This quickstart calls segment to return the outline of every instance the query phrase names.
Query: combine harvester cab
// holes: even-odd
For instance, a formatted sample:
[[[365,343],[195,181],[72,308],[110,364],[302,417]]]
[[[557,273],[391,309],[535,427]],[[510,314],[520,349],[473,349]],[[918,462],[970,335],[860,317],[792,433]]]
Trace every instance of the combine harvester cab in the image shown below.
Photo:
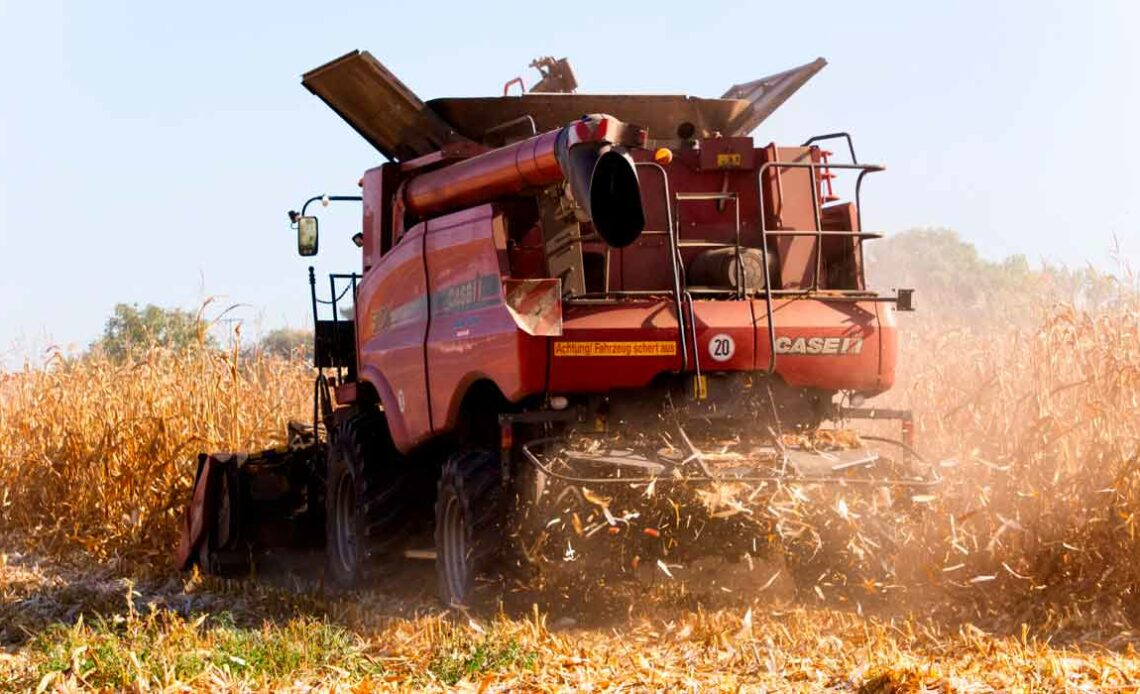
[[[310,268],[318,371],[312,425],[293,430],[289,447],[256,455],[202,456],[179,556],[180,565],[222,571],[264,544],[325,543],[331,582],[359,586],[374,561],[407,548],[409,527],[434,532],[436,557],[441,597],[450,604],[469,601],[475,579],[511,546],[509,522],[543,505],[549,484],[621,488],[658,484],[786,483],[924,487],[938,480],[914,466],[909,412],[851,406],[892,387],[897,349],[895,311],[912,308],[909,290],[886,296],[865,286],[862,247],[879,234],[864,231],[860,206],[863,179],[883,167],[860,163],[845,132],[816,136],[795,147],[754,145],[750,132],[825,64],[822,59],[771,77],[734,86],[721,98],[572,94],[577,82],[566,60],[536,60],[543,78],[532,92],[500,97],[421,100],[369,54],[354,52],[306,74],[302,81],[390,161],[363,174],[361,196],[316,196],[291,215],[302,256],[317,252],[317,220],[306,212],[312,202],[361,201],[364,227],[352,238],[362,250],[361,272],[330,276],[330,298],[321,300]],[[819,435],[820,424],[858,418],[898,419],[904,431],[895,456],[885,456],[842,432]],[[845,143],[850,162],[837,163],[821,144]],[[834,192],[840,174],[852,182],[853,199],[841,202]],[[342,301],[353,305],[353,321],[340,317]],[[725,439],[742,452],[725,455]]]

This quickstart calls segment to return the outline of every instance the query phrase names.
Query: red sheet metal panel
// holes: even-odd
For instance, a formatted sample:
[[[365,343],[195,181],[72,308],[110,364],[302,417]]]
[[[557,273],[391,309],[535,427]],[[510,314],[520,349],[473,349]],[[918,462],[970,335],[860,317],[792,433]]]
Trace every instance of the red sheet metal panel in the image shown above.
[[[768,230],[817,231],[813,202],[815,179],[809,168],[782,168],[772,165],[763,173],[765,216]],[[812,287],[816,268],[816,238],[811,236],[778,236],[775,243],[780,265],[780,277],[783,289],[802,289]],[[813,161],[811,148],[797,147],[787,148],[771,145],[762,151],[763,160],[796,163],[809,163]]]
[[[563,311],[563,334],[561,338],[553,338],[550,374],[550,391],[555,392],[605,392],[618,389],[644,387],[659,373],[680,370],[681,354],[678,336],[676,315],[671,301],[646,300],[612,305],[565,305]]]
[[[704,171],[751,170],[755,168],[755,152],[753,140],[749,137],[725,137],[704,139],[700,142],[699,157],[699,170]]]
[[[472,383],[484,379],[493,382],[507,399],[513,401],[542,390],[545,376],[546,338],[529,335],[521,329],[504,302],[499,250],[507,243],[493,205],[484,205],[429,221],[425,250],[431,309],[431,324],[425,348],[433,423],[437,431],[446,431],[454,426],[463,397]]]
[[[401,450],[407,450],[428,437],[432,430],[427,394],[427,379],[423,354],[423,347],[429,319],[427,289],[423,258],[425,225],[421,224],[409,230],[384,258],[382,263],[365,276],[358,289],[357,310],[358,359],[361,378],[374,386],[385,408],[394,443]]]
[[[790,386],[819,388],[826,390],[855,390],[870,394],[885,391],[893,383],[895,354],[897,346],[893,316],[881,322],[878,302],[859,302],[794,299],[784,299],[774,302],[773,316],[776,327],[776,371]],[[755,368],[759,370],[767,367],[771,351],[767,331],[767,316],[764,301],[752,301],[756,337]]]

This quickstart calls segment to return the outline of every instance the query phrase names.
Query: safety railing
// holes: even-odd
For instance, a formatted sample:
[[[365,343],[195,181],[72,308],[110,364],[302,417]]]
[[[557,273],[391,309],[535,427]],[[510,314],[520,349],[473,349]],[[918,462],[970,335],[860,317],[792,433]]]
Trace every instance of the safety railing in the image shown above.
[[[865,175],[885,170],[881,165],[769,161],[762,164],[757,173],[758,200],[762,264],[763,288],[749,287],[744,269],[739,195],[734,192],[670,193],[668,174],[657,162],[636,162],[637,167],[657,171],[662,178],[667,230],[644,230],[643,236],[666,236],[673,287],[665,290],[611,290],[609,281],[610,249],[605,250],[605,282],[603,291],[567,296],[568,300],[577,302],[602,301],[624,298],[647,298],[669,296],[673,302],[678,324],[678,341],[682,357],[681,369],[687,371],[692,360],[699,374],[699,358],[695,353],[691,360],[687,343],[697,344],[695,311],[693,304],[693,293],[727,295],[740,299],[755,297],[764,299],[769,347],[769,361],[765,374],[775,373],[776,359],[773,299],[780,297],[805,297],[825,295],[830,301],[850,301],[883,300],[874,293],[861,289],[832,289],[819,286],[823,270],[823,240],[832,236],[860,241],[883,237],[881,233],[862,231],[861,188]],[[777,171],[788,168],[808,169],[812,177],[812,209],[815,230],[768,230],[765,214],[764,175],[771,169]],[[821,168],[859,171],[855,185],[856,231],[823,230],[822,205],[815,181]],[[771,273],[769,239],[808,237],[814,238],[814,272],[809,288],[773,289]],[[734,288],[692,287],[686,282],[681,249],[698,248],[734,248],[738,282]],[[684,239],[681,232],[680,204],[694,201],[709,201],[734,204],[734,234],[732,243],[700,239]],[[860,263],[860,286],[865,286],[865,270]],[[847,137],[843,132],[812,139]],[[782,191],[777,191],[777,197],[782,198]]]
[[[346,305],[345,299],[350,293],[354,304],[357,291],[362,275],[355,273],[333,273],[329,275],[329,299],[323,299],[318,296],[315,269],[309,267],[309,278],[314,326],[314,364],[319,369],[335,369],[337,381],[343,381],[346,375],[350,380],[355,377],[355,359],[348,358],[355,355],[355,321],[341,318],[341,307]],[[331,318],[321,319],[321,306],[328,307]]]
[[[773,312],[773,296],[808,296],[821,293],[820,280],[822,274],[823,238],[834,236],[859,240],[881,238],[882,234],[862,231],[861,185],[867,174],[885,170],[884,166],[865,164],[823,164],[812,162],[789,162],[769,161],[762,164],[757,174],[758,201],[762,251],[764,255],[766,323],[769,342],[769,361],[766,373],[770,375],[776,371],[776,339]],[[786,168],[797,168],[810,170],[814,230],[769,230],[766,223],[764,189],[764,174],[770,169],[780,170]],[[770,238],[804,237],[815,237],[814,251],[815,265],[811,286],[807,288],[773,290],[768,276],[768,242]],[[832,169],[859,171],[855,186],[856,225],[857,231],[827,231],[823,229],[821,207],[817,185],[818,171],[823,166]],[[866,298],[868,294],[864,289],[841,290],[827,289],[829,299],[856,298]],[[860,263],[860,285],[865,286],[864,268]]]
[[[882,238],[882,233],[862,232],[861,186],[866,174],[884,171],[886,167],[869,164],[824,164],[812,162],[788,162],[770,161],[762,164],[757,174],[758,188],[758,203],[761,212],[759,216],[762,247],[767,247],[767,242],[770,238],[815,236],[816,242],[814,247],[815,265],[811,287],[807,288],[772,290],[773,295],[801,295],[821,292],[819,283],[822,272],[822,259],[823,239],[830,236],[861,240]],[[825,166],[832,169],[859,171],[855,186],[856,226],[860,231],[832,231],[823,229],[820,201],[816,185],[811,185],[814,230],[768,230],[764,211],[764,174],[770,169],[800,168],[810,170],[813,182],[819,169]],[[866,294],[861,290],[829,290],[830,293]],[[861,285],[865,279],[861,270]]]

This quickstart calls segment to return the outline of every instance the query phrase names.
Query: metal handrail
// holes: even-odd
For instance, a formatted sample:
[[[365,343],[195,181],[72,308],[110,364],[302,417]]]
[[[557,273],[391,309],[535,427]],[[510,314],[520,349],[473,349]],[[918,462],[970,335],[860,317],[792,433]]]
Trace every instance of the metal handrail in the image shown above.
[[[814,180],[817,170],[825,166],[814,162],[791,162],[769,161],[762,164],[757,173],[758,193],[758,203],[760,207],[760,228],[762,240],[765,246],[768,236],[810,235],[818,237],[815,248],[816,262],[816,269],[811,288],[818,292],[822,260],[822,240],[825,235],[834,235],[834,232],[825,232],[822,227],[821,210],[816,187],[812,186],[813,215],[815,224],[815,231],[792,230],[786,231],[768,230],[763,212],[764,202],[763,175],[770,168],[801,168],[810,170]],[[856,181],[855,202],[858,228],[862,230],[861,209],[861,191],[862,181],[866,174],[885,170],[884,166],[869,164],[827,164],[826,168],[833,169],[861,171]],[[861,237],[864,232],[839,232],[840,234],[857,235]]]
[[[696,323],[695,309],[693,297],[686,286],[684,293],[688,305],[690,330],[694,349],[694,363],[696,379],[698,385],[701,381],[700,349],[697,342]]]
[[[351,291],[355,302],[355,298],[363,275],[356,273],[329,273],[330,300],[319,299],[317,295],[315,269],[310,265],[309,270],[309,281],[310,285],[315,338],[320,314],[319,306],[331,306],[332,322],[336,324],[341,322],[338,303]],[[338,352],[343,351],[342,337],[338,327],[335,332],[336,348]],[[338,382],[342,382],[344,375],[342,367],[336,366],[336,377]],[[347,280],[343,289],[338,291],[337,282]]]
[[[713,193],[676,193],[674,198],[679,207],[672,242],[677,257],[675,262],[681,262],[680,252],[681,244],[680,202],[697,201],[729,201],[733,202],[735,223],[734,234],[735,261],[739,286],[736,292],[737,297],[742,299],[747,296],[747,284],[744,271],[741,240],[740,202],[736,192],[717,192]],[[699,385],[701,380],[700,351],[698,343],[694,301],[691,293],[686,286],[683,292],[688,305],[690,317],[690,330],[694,353],[695,376]],[[718,247],[729,247],[728,243]]]
[[[832,133],[823,134],[811,137],[800,146],[804,147],[808,147],[818,142],[833,139],[845,139],[848,147],[851,158],[853,164],[858,164],[853,145],[853,141],[849,133],[841,131]]]
[[[693,292],[705,294],[719,293],[733,294],[742,299],[763,295],[767,317],[767,329],[770,346],[768,366],[764,373],[768,375],[775,373],[776,361],[773,297],[816,297],[830,301],[895,301],[895,297],[879,297],[877,293],[861,289],[847,290],[822,290],[819,285],[822,268],[822,239],[831,236],[866,240],[882,238],[884,234],[876,232],[824,230],[822,226],[821,207],[816,187],[812,185],[812,201],[816,230],[769,230],[765,224],[763,175],[768,169],[801,168],[812,170],[813,176],[820,168],[859,170],[855,188],[856,224],[862,230],[861,185],[866,174],[885,170],[884,166],[869,164],[821,164],[813,162],[791,162],[771,161],[762,163],[757,173],[758,198],[764,290],[749,290],[743,271],[739,196],[737,192],[679,193],[670,199],[668,176],[663,167],[655,162],[635,162],[636,166],[653,168],[662,174],[666,204],[667,225],[670,231],[658,230],[645,232],[668,237],[671,269],[673,273],[673,288],[666,290],[625,290],[611,291],[607,281],[605,291],[583,293],[566,298],[570,301],[606,301],[623,298],[636,299],[671,296],[678,321],[678,333],[682,354],[682,370],[688,370],[688,331],[696,350],[697,340]],[[682,280],[680,248],[692,246],[680,241],[680,218],[674,219],[671,202],[678,201],[710,201],[733,200],[736,218],[735,243],[723,243],[716,247],[736,247],[740,287],[736,289],[721,289],[702,287],[687,288]],[[811,287],[803,289],[773,289],[770,268],[769,238],[815,236],[816,269]],[[687,300],[689,317],[687,326],[684,304]],[[865,284],[865,269],[861,267],[861,278]],[[696,368],[699,375],[700,366],[697,362]]]
[[[735,223],[734,232],[734,241],[731,245],[735,247],[735,259],[740,286],[738,290],[741,299],[747,294],[746,280],[743,265],[741,237],[740,202],[737,192],[717,192],[715,193],[675,193],[675,198],[678,203],[686,201],[731,201],[734,206]],[[682,243],[680,236],[681,235],[680,214],[678,210],[676,230],[676,244],[679,249]],[[696,337],[694,327],[694,349]],[[716,247],[727,247],[728,244]]]
[[[665,209],[667,220],[669,248],[673,281],[673,294],[675,309],[678,325],[678,340],[680,344],[682,359],[682,372],[688,370],[688,355],[687,342],[685,338],[685,324],[682,309],[680,259],[676,236],[674,229],[674,220],[672,212],[672,203],[669,193],[669,183],[668,174],[662,166],[655,162],[635,162],[635,167],[643,166],[655,169],[661,174],[665,201]],[[608,275],[608,252],[607,255],[607,282],[605,288],[607,296],[609,294]],[[694,339],[694,351],[696,346]]]
[[[734,217],[733,243],[718,245],[714,247],[735,247],[736,275],[739,285],[734,294],[740,299],[745,299],[748,295],[748,279],[744,274],[744,261],[740,236],[740,195],[724,191],[724,193],[677,193],[674,197],[678,205],[674,245],[676,249],[677,261],[681,260],[681,211],[678,206],[685,202],[707,201],[712,202],[726,202],[731,201]],[[693,362],[697,376],[697,383],[701,383],[701,366],[700,349],[697,343],[697,310],[693,303],[693,294],[686,285],[685,290],[685,301],[689,302],[690,330],[693,342]]]
[[[882,232],[855,232],[831,230],[818,231],[806,230],[770,230],[767,232],[769,237],[822,236],[841,236],[847,238],[856,237],[868,239],[877,239],[885,237]]]
[[[680,241],[677,245],[681,248],[697,248],[701,247],[706,248],[735,248],[737,244],[731,243],[721,242],[706,240],[692,240],[688,241]]]
[[[776,354],[775,345],[776,339],[773,321],[772,296],[788,293],[809,295],[820,291],[819,283],[822,267],[823,238],[835,233],[823,231],[818,188],[815,184],[820,168],[860,171],[856,181],[855,200],[858,232],[838,232],[860,238],[875,238],[862,233],[861,204],[861,185],[866,174],[885,170],[885,166],[869,164],[820,164],[813,162],[791,162],[769,161],[762,164],[757,173],[757,184],[762,253],[764,257],[765,286],[764,291],[766,304],[769,339],[770,344],[768,374],[775,372]],[[812,182],[812,202],[815,231],[769,231],[766,227],[763,174],[770,168],[775,168],[777,172],[785,168],[801,168],[810,170]],[[815,250],[816,267],[811,286],[808,290],[772,290],[768,277],[767,246],[769,236],[816,236]]]
[[[734,192],[713,192],[709,193],[676,193],[676,200],[697,201],[718,201],[735,199],[738,195]]]

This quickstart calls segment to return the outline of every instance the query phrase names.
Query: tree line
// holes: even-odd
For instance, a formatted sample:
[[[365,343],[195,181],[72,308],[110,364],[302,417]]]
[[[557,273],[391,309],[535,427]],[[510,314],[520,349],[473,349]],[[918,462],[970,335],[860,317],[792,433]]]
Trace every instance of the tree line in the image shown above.
[[[115,306],[112,315],[107,319],[101,336],[90,345],[89,352],[100,354],[115,361],[126,361],[155,347],[179,351],[192,348],[221,349],[222,345],[217,336],[218,322],[208,318],[203,313],[148,304],[140,308],[137,304],[120,303]],[[245,353],[258,353],[285,358],[311,359],[313,349],[312,330],[281,327],[270,331],[251,344],[238,347]]]
[[[1136,291],[1127,267],[1117,276],[1089,266],[1075,269],[1041,264],[1035,268],[1024,254],[993,261],[983,258],[974,245],[952,230],[941,228],[912,229],[867,244],[866,271],[869,288],[883,290],[900,287],[914,288],[922,320],[1022,321],[1035,319],[1031,312],[1045,301],[1065,302],[1091,311],[1107,306]],[[118,304],[91,348],[115,360],[125,360],[143,350],[158,347],[179,350],[195,346],[220,350],[216,324],[198,312],[149,305]],[[283,327],[271,330],[254,343],[241,349],[286,358],[311,358],[313,347],[312,330]]]

